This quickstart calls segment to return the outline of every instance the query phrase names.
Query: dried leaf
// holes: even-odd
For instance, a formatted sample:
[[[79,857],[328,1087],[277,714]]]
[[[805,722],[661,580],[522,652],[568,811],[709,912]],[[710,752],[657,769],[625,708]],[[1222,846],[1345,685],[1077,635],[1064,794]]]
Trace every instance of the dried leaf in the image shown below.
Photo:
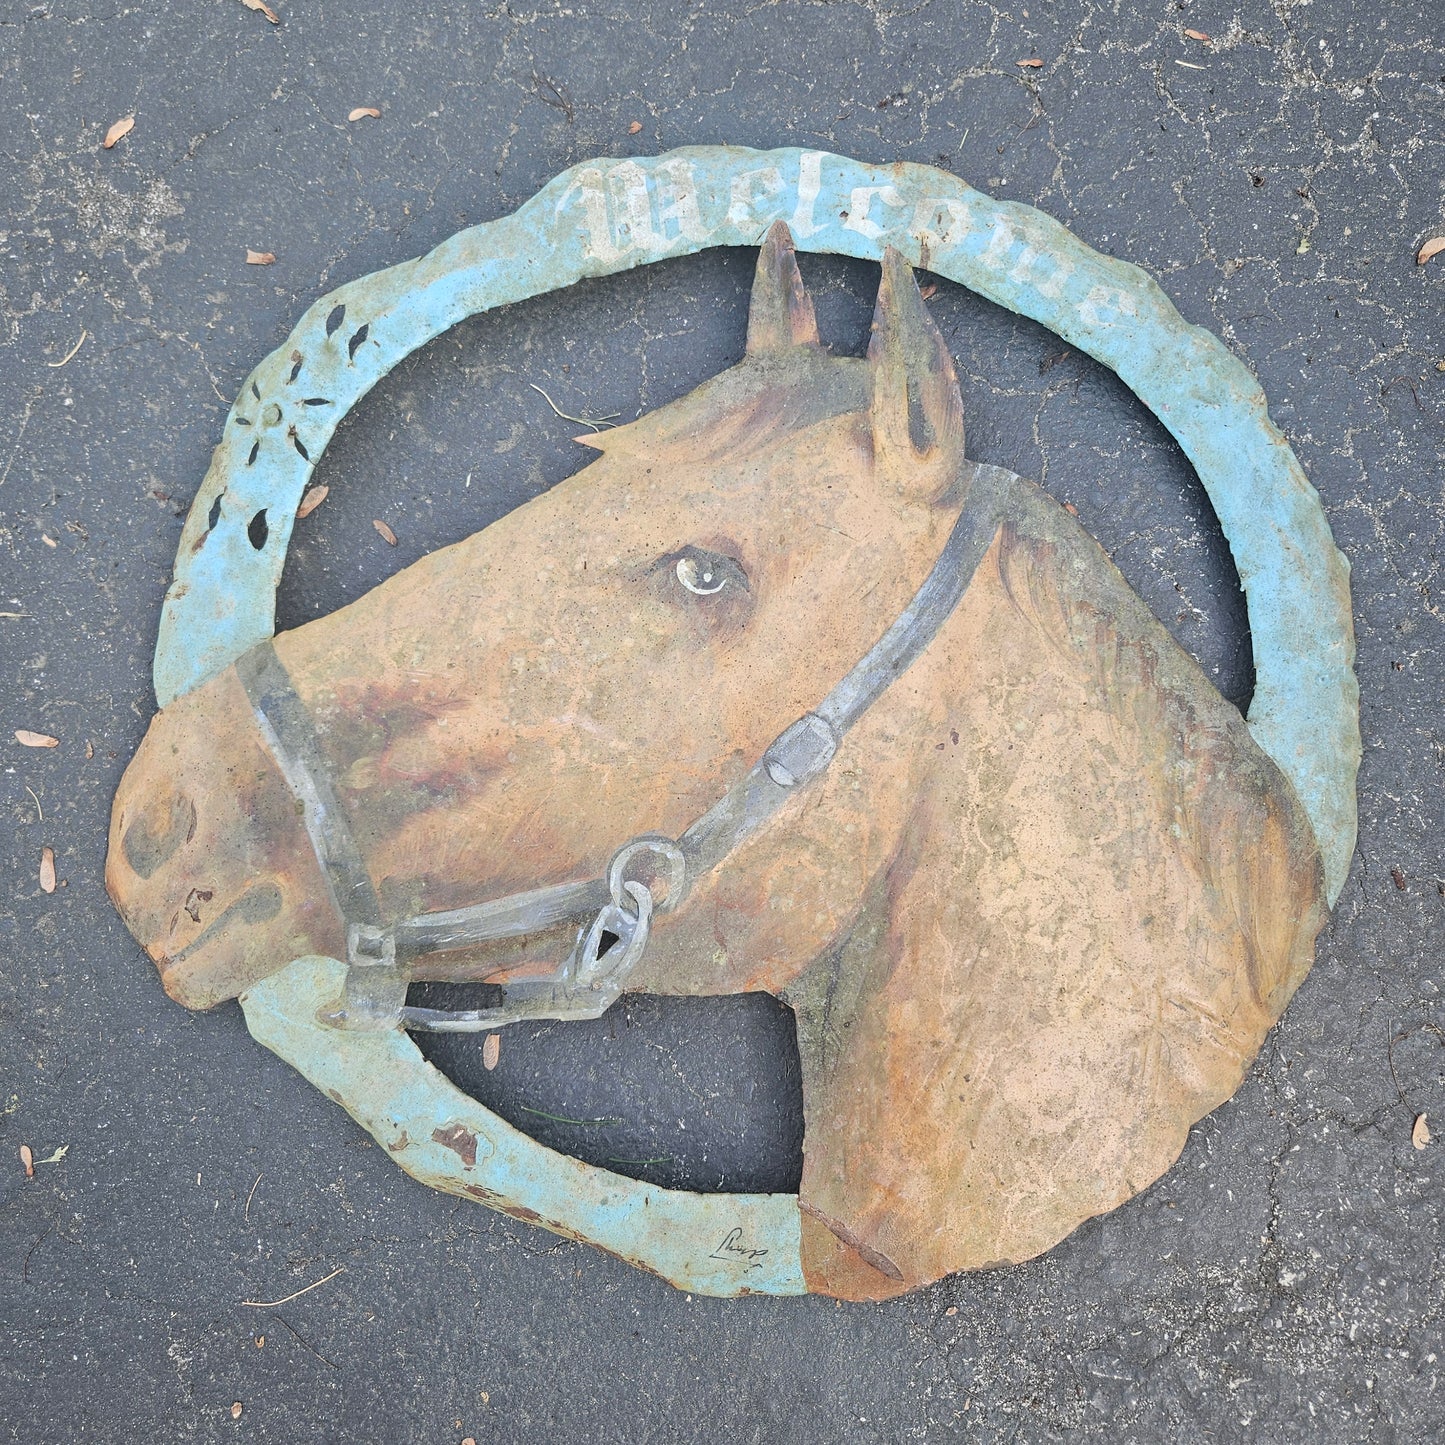
[[[103,141],[103,148],[108,149],[112,148],[133,129],[135,122],[134,114],[114,122],[108,130]]]
[[[1413,1126],[1411,1138],[1413,1146],[1418,1150],[1423,1150],[1431,1141],[1431,1135],[1427,1122],[1427,1115],[1423,1113],[1416,1118]]]
[[[297,519],[308,517],[325,500],[329,493],[329,487],[325,485],[317,485],[308,489],[304,495],[297,509]]]
[[[279,16],[265,0],[242,0],[243,5],[250,10],[259,12],[274,25],[279,24]]]
[[[59,1146],[52,1154],[43,1159],[34,1161],[38,1165],[47,1165],[61,1162],[68,1152],[69,1147],[68,1144]]]
[[[398,541],[395,533],[386,523],[377,519],[373,519],[373,527],[389,546],[396,546]]]
[[[482,1058],[484,1068],[489,1071],[494,1070],[499,1060],[501,1036],[497,1033],[491,1033],[486,1038],[483,1045]]]
[[[1390,869],[1390,875],[1398,891],[1404,891],[1407,886],[1407,881],[1403,872],[1397,865]]]
[[[633,135],[640,133],[643,128],[642,123],[635,120],[628,125],[628,134]]]
[[[231,1419],[239,1419],[243,1412],[243,1406],[240,1400],[232,1403],[230,1410]]]
[[[58,739],[49,735],[25,729],[17,729],[14,733],[16,740],[24,746],[36,748],[53,748],[58,746]]]
[[[936,293],[938,288],[936,284],[930,283],[920,289],[920,295],[921,299],[926,300],[931,299]]]
[[[87,740],[85,746],[85,756],[88,761],[94,758],[94,747],[90,740]]]
[[[1183,33],[1187,38],[1206,43],[1210,41],[1210,36],[1204,32],[1194,29],[1185,29]]]
[[[381,114],[380,110],[374,107],[356,107],[349,112],[348,121],[355,122],[363,118],[380,118]]]
[[[1431,259],[1445,249],[1445,236],[1438,236],[1426,240],[1419,249],[1416,256],[1417,264],[1424,265]]]
[[[275,254],[270,252],[259,252],[248,248],[246,255],[246,265],[269,265],[274,263],[276,259]]]
[[[1042,68],[1044,63],[1042,59],[1036,58],[1021,59],[1016,61],[1016,65],[1020,67],[1031,68]]]
[[[41,861],[39,871],[39,881],[42,891],[48,894],[53,893],[56,887],[56,875],[54,849],[47,846],[42,849]]]
[[[27,1178],[34,1178],[34,1164],[32,1151],[28,1145],[23,1144],[19,1145],[19,1155]]]

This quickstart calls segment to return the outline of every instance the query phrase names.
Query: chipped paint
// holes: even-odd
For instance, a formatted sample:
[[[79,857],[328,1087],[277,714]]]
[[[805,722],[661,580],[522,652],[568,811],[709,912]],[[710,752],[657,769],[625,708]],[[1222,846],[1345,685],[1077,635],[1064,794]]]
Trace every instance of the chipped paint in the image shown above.
[[[712,1295],[805,1293],[800,1258],[800,1218],[795,1195],[697,1194],[661,1188],[610,1173],[544,1148],[461,1092],[424,1059],[410,1037],[401,1032],[351,1033],[328,1029],[317,1016],[339,993],[345,967],[334,959],[304,958],[250,990],[241,1000],[252,1036],[287,1060],[379,1140],[391,1139],[391,1155],[409,1174],[431,1187],[478,1201],[563,1236],[592,1243],[687,1290]],[[477,1137],[476,1165],[466,1165],[457,1144],[466,1133]],[[731,1239],[749,1252],[739,1253],[722,1248]]]

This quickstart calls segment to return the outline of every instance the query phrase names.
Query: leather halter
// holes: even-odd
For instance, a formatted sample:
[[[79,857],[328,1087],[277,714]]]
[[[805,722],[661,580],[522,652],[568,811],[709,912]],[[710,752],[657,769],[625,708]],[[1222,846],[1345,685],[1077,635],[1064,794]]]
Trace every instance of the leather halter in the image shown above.
[[[675,840],[652,834],[632,838],[614,854],[605,877],[538,888],[458,909],[424,913],[387,924],[344,811],[336,798],[316,730],[270,640],[260,643],[236,661],[237,674],[252,704],[261,737],[302,806],[303,821],[338,913],[347,926],[347,974],[344,1001],[326,1021],[338,1027],[466,1032],[494,1029],[522,1019],[584,1019],[600,1016],[619,996],[647,947],[654,913],[675,909],[694,881],[721,865],[743,840],[766,824],[797,791],[825,771],[849,729],[925,649],[958,605],[1002,518],[1004,498],[1016,474],[992,465],[965,462],[960,479],[968,488],[964,506],[933,568],[902,613],[816,708],[795,720],[768,746],[758,763]],[[582,919],[572,953],[553,974],[508,981],[500,1007],[440,1011],[406,1004],[412,959],[528,934]],[[650,855],[659,867],[652,886],[627,875],[634,861]],[[665,896],[654,897],[653,886],[665,880]]]

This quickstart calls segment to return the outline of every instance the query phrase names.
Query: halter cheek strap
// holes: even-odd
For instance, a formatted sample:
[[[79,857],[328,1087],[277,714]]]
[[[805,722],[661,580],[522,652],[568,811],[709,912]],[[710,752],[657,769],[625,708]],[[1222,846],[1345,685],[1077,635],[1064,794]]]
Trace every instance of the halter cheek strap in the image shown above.
[[[348,820],[337,799],[313,722],[269,639],[252,648],[235,664],[262,738],[301,805],[303,821],[338,913],[347,925],[347,972],[343,1001],[326,1022],[349,1028],[401,1028],[448,1032],[489,1030],[524,1019],[597,1018],[618,998],[646,951],[654,914],[675,909],[696,880],[720,866],[745,839],[766,825],[797,791],[825,772],[849,729],[921,654],[956,608],[1000,524],[1013,473],[990,465],[966,463],[967,500],[937,561],[907,607],[815,709],[792,722],[769,746],[755,766],[675,840],[648,834],[629,840],[615,853],[605,877],[544,887],[457,909],[425,913],[387,924]],[[439,1011],[405,1003],[413,959],[534,933],[580,921],[573,950],[553,974],[507,982],[500,1007]],[[653,860],[652,884],[628,875],[641,859]]]

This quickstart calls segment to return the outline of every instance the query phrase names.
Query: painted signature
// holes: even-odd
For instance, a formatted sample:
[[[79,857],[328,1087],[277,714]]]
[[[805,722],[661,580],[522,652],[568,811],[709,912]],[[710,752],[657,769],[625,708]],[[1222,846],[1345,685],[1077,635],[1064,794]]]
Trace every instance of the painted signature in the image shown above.
[[[752,1248],[741,1243],[742,1231],[740,1227],[734,1227],[723,1239],[708,1257],[714,1259],[737,1264],[745,1264],[748,1269],[761,1268],[760,1261],[769,1251],[765,1248]]]

